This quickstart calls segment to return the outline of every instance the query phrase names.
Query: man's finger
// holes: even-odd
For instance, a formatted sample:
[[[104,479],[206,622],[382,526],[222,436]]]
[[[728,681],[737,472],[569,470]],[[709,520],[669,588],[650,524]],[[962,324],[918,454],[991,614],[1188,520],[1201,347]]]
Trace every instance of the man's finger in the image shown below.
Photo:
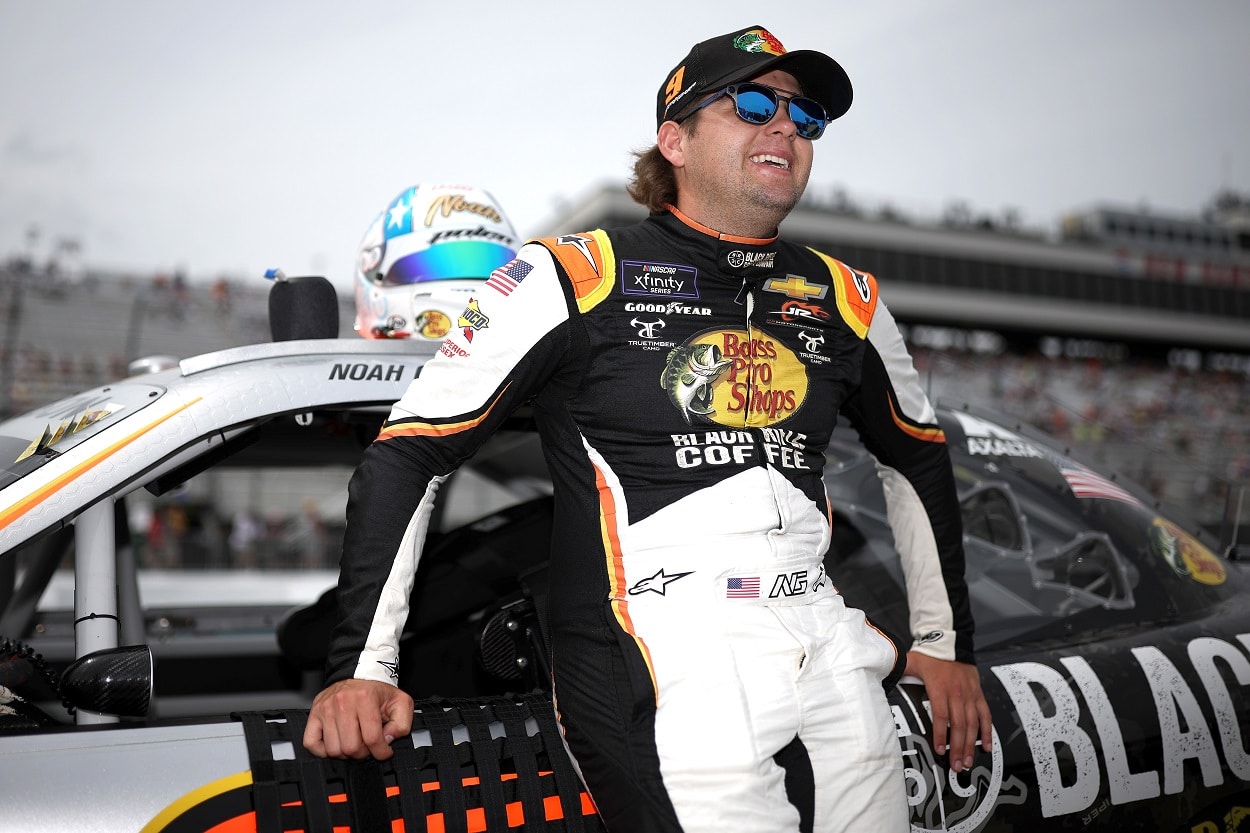
[[[981,729],[981,737],[983,750],[987,752],[992,751],[993,726],[992,721],[992,716],[987,702],[983,697],[978,700],[977,705]]]
[[[934,733],[934,750],[937,755],[944,755],[947,751],[948,727],[948,720],[945,703],[938,703],[931,700],[932,718]]]
[[[303,737],[303,744],[306,749],[317,757],[326,757],[326,750],[323,738],[323,727],[320,719],[310,714]]]

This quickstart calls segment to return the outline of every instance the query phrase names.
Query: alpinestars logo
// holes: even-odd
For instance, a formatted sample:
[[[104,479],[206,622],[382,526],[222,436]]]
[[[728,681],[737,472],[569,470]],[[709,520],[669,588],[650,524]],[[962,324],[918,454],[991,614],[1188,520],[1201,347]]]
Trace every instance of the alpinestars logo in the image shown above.
[[[556,241],[558,245],[564,246],[565,245],[572,246],[577,249],[588,262],[592,268],[596,267],[595,260],[590,250],[589,246],[591,238],[576,234],[559,236]]]
[[[856,289],[861,299],[865,303],[869,303],[871,299],[871,293],[867,276],[863,273],[854,269],[850,269]]]
[[[669,584],[691,574],[691,571],[672,574],[666,574],[662,567],[657,573],[639,581],[627,591],[629,595],[637,595],[647,592],[652,592],[662,596],[666,594],[666,590]]]

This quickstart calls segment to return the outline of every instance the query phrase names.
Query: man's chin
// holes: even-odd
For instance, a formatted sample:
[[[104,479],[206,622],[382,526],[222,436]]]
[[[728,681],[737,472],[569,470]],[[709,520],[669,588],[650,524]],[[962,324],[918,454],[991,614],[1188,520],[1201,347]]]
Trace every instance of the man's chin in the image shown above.
[[[751,201],[760,209],[776,213],[782,217],[788,215],[798,203],[802,193],[802,188],[796,191],[792,189],[783,190],[779,189],[759,188],[751,197]]]

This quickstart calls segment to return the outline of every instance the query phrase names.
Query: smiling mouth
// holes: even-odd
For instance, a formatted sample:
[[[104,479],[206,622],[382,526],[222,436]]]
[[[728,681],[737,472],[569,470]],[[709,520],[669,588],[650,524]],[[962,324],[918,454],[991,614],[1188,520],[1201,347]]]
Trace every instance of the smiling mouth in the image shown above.
[[[750,157],[751,162],[771,165],[786,170],[790,169],[790,163],[786,159],[768,154],[764,154]]]

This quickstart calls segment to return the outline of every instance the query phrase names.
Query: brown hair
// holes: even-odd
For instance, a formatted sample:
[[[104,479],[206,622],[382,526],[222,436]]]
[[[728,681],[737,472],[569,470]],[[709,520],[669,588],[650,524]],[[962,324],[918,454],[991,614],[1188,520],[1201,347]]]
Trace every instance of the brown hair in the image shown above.
[[[649,149],[634,151],[635,161],[632,178],[625,188],[630,197],[648,209],[650,213],[659,213],[665,211],[665,205],[677,202],[677,186],[672,164],[663,156],[656,144]]]
[[[678,195],[676,179],[672,165],[663,155],[657,145],[652,145],[649,149],[634,151],[635,161],[633,175],[626,187],[627,192],[632,199],[648,209],[650,213],[662,213],[668,204],[676,204]],[[694,135],[701,111],[697,110],[681,120],[681,127],[688,131],[688,135]]]

